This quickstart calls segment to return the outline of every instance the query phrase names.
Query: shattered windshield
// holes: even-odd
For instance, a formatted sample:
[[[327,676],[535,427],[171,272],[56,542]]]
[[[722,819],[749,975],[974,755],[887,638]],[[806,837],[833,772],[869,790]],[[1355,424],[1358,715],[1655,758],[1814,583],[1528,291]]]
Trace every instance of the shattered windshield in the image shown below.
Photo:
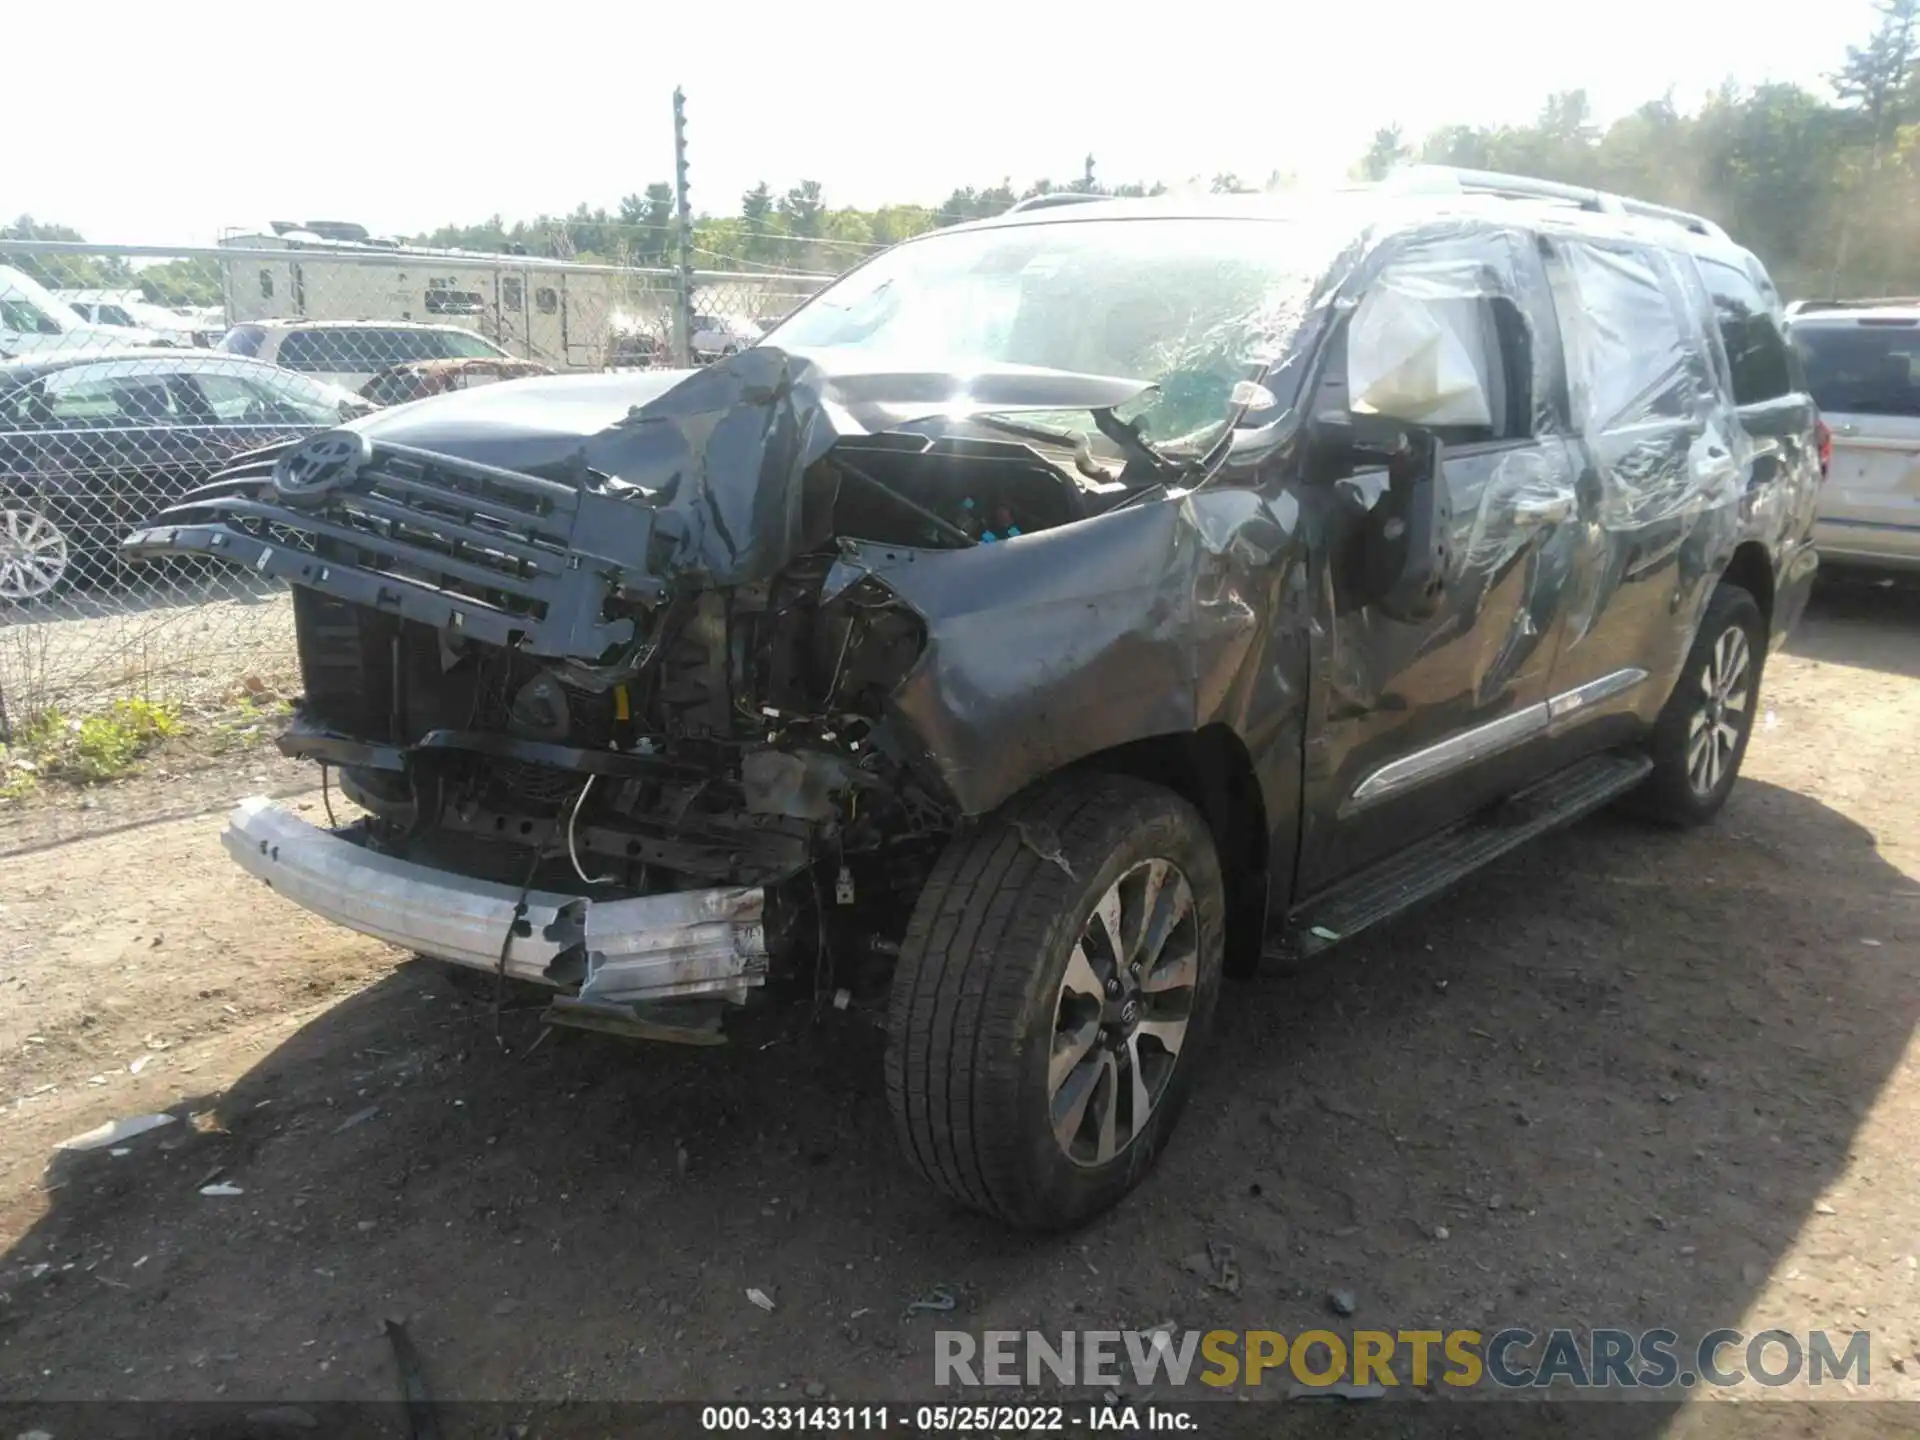
[[[1134,218],[1035,224],[936,234],[886,252],[833,286],[774,332],[769,342],[787,349],[858,353],[903,369],[963,370],[988,365],[1020,365],[1139,379],[1158,387],[1118,412],[1163,452],[1192,454],[1205,450],[1250,398],[1243,382],[1256,379],[1293,337],[1318,273],[1288,241],[1293,225],[1272,219]],[[1086,412],[1028,414],[1022,419],[1091,436],[1095,428]],[[1292,399],[1273,382],[1274,398],[1252,395],[1264,421]]]

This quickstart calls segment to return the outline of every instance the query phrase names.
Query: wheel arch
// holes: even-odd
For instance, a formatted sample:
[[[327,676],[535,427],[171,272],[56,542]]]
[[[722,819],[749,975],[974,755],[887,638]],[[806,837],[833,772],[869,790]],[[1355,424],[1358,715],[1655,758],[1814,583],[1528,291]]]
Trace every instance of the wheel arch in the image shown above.
[[[1737,586],[1753,596],[1770,637],[1773,623],[1775,589],[1775,577],[1772,555],[1759,540],[1746,540],[1736,547],[1720,577],[1721,582]]]
[[[1163,786],[1194,805],[1209,826],[1226,890],[1228,932],[1225,938],[1225,965],[1228,975],[1246,976],[1256,967],[1262,949],[1267,906],[1271,828],[1257,774],[1244,741],[1226,724],[1212,724],[1195,731],[1165,734],[1128,742],[1083,757],[1068,768],[1124,775]]]

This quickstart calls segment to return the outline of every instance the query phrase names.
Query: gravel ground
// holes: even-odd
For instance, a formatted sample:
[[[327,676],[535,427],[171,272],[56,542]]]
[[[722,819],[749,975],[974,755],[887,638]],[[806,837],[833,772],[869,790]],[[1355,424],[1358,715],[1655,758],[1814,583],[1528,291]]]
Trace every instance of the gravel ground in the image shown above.
[[[217,846],[218,814],[140,824],[0,857],[0,1398],[386,1400],[396,1385],[383,1319],[404,1316],[436,1396],[466,1400],[926,1398],[934,1329],[1421,1327],[1593,1325],[1871,1330],[1873,1399],[1920,1399],[1920,1073],[1914,1041],[1920,972],[1920,592],[1863,587],[1825,590],[1792,650],[1772,663],[1745,778],[1716,826],[1676,836],[1604,815],[1506,860],[1443,900],[1308,966],[1237,985],[1193,1106],[1157,1171],[1126,1205],[1071,1238],[1014,1238],[920,1188],[894,1154],[872,1024],[841,1013],[756,1020],[721,1051],[683,1051],[538,1029],[532,1011],[508,1012],[497,1036],[485,1007],[389,949],[317,923],[235,872]],[[177,1118],[116,1154],[54,1152],[53,1143],[113,1117],[160,1111]],[[1706,1434],[1725,1406],[1639,1407],[1624,1434]],[[1791,1434],[1893,1433],[1878,1406],[1795,1412]],[[1238,1257],[1237,1294],[1195,1272],[1210,1243]],[[941,1287],[957,1300],[950,1318],[908,1308]],[[201,777],[210,803],[243,788],[244,775]],[[1331,1290],[1352,1291],[1353,1319],[1328,1316]]]

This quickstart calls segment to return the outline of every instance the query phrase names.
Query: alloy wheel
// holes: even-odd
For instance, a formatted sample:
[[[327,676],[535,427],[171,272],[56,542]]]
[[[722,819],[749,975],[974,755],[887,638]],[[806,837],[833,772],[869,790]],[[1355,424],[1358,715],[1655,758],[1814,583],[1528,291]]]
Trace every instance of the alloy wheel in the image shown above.
[[[57,589],[72,562],[69,540],[52,520],[39,511],[14,504],[0,508],[0,601],[21,602],[42,598]]]
[[[1193,892],[1185,874],[1169,860],[1149,859],[1133,866],[1111,885],[1092,911],[1070,955],[1057,996],[1048,1077],[1049,1122],[1057,1143],[1070,1160],[1082,1166],[1105,1165],[1139,1138],[1166,1092],[1187,1035],[1199,973],[1200,939]]]
[[[1745,630],[1737,626],[1730,626],[1716,639],[1701,673],[1702,701],[1689,722],[1686,758],[1688,781],[1695,794],[1703,797],[1712,794],[1730,770],[1745,727],[1749,723],[1752,694],[1752,670],[1750,648]]]

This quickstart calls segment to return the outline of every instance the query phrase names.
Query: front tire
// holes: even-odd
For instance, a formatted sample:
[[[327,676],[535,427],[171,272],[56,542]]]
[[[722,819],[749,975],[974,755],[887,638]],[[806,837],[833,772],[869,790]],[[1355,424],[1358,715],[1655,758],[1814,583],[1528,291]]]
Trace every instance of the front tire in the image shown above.
[[[1675,827],[1693,827],[1710,821],[1725,804],[1738,774],[1752,731],[1766,649],[1767,627],[1754,598],[1744,589],[1724,582],[1715,589],[1673,692],[1658,719],[1649,749],[1655,766],[1635,798],[1635,807],[1647,818]]]
[[[1032,790],[950,844],[921,893],[902,946],[889,1009],[885,1080],[898,1136],[908,1157],[932,1184],[964,1204],[1024,1229],[1059,1229],[1079,1224],[1112,1205],[1143,1179],[1178,1119],[1209,1035],[1221,978],[1225,905],[1219,864],[1206,823],[1191,805],[1161,787],[1124,777],[1088,773],[1058,778]]]

